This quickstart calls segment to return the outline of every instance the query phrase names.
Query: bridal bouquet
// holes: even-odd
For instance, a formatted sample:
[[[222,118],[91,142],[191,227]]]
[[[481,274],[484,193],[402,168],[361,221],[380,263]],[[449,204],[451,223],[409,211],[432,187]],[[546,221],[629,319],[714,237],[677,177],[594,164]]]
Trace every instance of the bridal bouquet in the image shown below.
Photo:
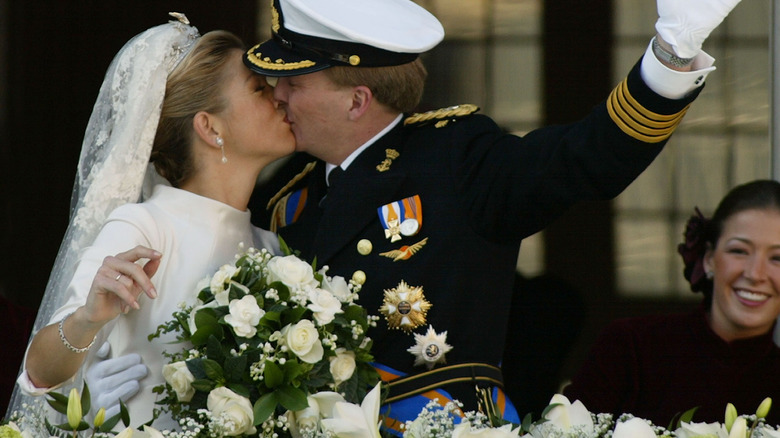
[[[579,401],[570,402],[564,395],[555,394],[540,419],[533,422],[530,416],[526,416],[521,425],[492,425],[490,420],[480,413],[468,412],[460,416],[455,414],[460,409],[457,404],[449,403],[443,408],[433,401],[427,405],[416,419],[405,424],[403,438],[663,438],[780,438],[780,429],[765,424],[764,420],[771,406],[772,400],[768,397],[759,405],[754,414],[739,415],[733,404],[727,404],[723,423],[699,423],[692,421],[695,409],[682,414],[673,430],[668,430],[644,419],[625,413],[615,420],[611,414],[596,414],[591,412]]]
[[[379,379],[371,363],[371,341],[365,333],[378,320],[355,302],[361,286],[338,276],[327,276],[327,267],[319,270],[294,255],[274,256],[265,250],[251,248],[238,256],[234,264],[222,266],[215,274],[200,285],[197,304],[185,305],[154,333],[149,336],[150,340],[165,333],[175,333],[178,341],[187,345],[183,350],[166,354],[170,361],[162,371],[167,383],[154,389],[162,398],[160,411],[169,412],[181,425],[183,432],[169,436],[203,437],[226,436],[255,437],[282,437],[300,434],[296,414],[316,406],[316,397],[318,393],[338,394],[345,403],[360,403]]]

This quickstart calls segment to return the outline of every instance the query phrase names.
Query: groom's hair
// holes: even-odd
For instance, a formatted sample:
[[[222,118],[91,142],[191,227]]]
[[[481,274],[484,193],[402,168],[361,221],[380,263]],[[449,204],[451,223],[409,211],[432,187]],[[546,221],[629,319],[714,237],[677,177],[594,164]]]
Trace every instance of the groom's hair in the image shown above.
[[[349,87],[364,85],[369,88],[378,102],[401,113],[406,113],[414,111],[422,97],[427,72],[421,60],[417,58],[416,60],[408,63],[394,66],[370,67],[335,66],[323,70],[335,85]]]

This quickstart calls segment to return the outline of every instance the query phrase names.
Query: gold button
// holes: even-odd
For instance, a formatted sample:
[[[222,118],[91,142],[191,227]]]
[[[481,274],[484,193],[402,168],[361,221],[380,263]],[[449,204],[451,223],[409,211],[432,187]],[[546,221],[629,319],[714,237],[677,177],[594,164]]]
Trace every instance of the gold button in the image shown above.
[[[350,65],[355,66],[359,65],[361,60],[360,61],[360,57],[357,55],[352,55],[349,57],[349,61]]]
[[[352,280],[357,284],[362,285],[365,283],[366,279],[366,275],[362,270],[358,270],[353,273]]]
[[[373,248],[373,246],[370,240],[366,239],[361,239],[357,244],[357,250],[360,254],[365,256],[366,255],[370,254]]]

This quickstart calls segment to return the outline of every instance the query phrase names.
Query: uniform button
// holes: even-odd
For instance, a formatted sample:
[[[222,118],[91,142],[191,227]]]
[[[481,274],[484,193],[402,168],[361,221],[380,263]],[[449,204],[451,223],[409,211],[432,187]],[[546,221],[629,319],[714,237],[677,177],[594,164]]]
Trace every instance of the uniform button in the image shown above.
[[[357,284],[362,285],[364,284],[366,280],[366,276],[365,272],[361,270],[358,270],[353,273],[352,280]]]
[[[361,239],[357,244],[357,249],[358,253],[365,256],[366,255],[370,254],[373,248],[372,242],[367,239]]]

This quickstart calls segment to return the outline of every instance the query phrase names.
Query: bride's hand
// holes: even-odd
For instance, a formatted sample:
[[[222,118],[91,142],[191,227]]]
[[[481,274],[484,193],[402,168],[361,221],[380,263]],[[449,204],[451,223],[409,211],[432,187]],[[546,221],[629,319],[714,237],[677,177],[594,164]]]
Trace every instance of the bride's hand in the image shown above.
[[[93,322],[106,322],[114,318],[120,313],[126,313],[130,308],[139,309],[138,298],[142,293],[153,299],[158,295],[150,279],[158,269],[162,255],[158,252],[140,245],[128,251],[112,256],[107,256],[98,270],[92,283],[85,307]],[[143,266],[135,262],[142,259],[149,259]]]

